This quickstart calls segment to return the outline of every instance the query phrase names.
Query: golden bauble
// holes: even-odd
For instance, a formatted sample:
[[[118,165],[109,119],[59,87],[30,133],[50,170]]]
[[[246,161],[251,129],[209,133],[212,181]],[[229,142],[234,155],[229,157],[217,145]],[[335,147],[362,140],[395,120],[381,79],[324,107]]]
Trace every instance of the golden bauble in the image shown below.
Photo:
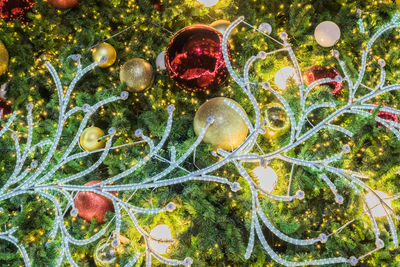
[[[7,50],[2,41],[0,41],[0,75],[4,74],[6,71],[8,67],[9,59],[9,55]]]
[[[267,129],[265,135],[266,136],[270,138],[274,138],[278,137],[282,135],[288,131],[290,127],[290,119],[288,114],[284,107],[281,104],[277,103],[269,103],[264,109],[265,128]]]
[[[80,144],[83,149],[89,152],[96,150],[101,149],[105,147],[105,143],[102,139],[98,139],[104,136],[104,131],[101,129],[97,127],[87,127],[82,133],[80,137]]]
[[[111,66],[115,61],[117,56],[116,51],[113,46],[107,43],[101,43],[92,50],[92,56],[94,61],[96,62],[100,62],[104,56],[106,58],[105,62],[102,63],[97,66],[104,68]]]
[[[121,68],[120,73],[120,78],[121,82],[126,83],[129,91],[136,92],[142,91],[148,88],[152,85],[154,78],[154,73],[151,64],[144,60],[140,58],[133,58],[125,63]]]
[[[232,23],[226,20],[217,20],[210,24],[210,26],[218,31],[223,35],[227,29],[231,24]],[[231,32],[230,36],[234,35],[239,31],[236,28]]]
[[[202,129],[206,126],[208,117],[213,116],[214,121],[207,130],[207,131],[203,139],[204,142],[212,145],[214,149],[220,148],[226,150],[234,149],[240,146],[246,138],[248,134],[248,128],[243,118],[233,109],[226,104],[225,100],[229,101],[236,106],[247,116],[245,111],[236,101],[223,97],[217,97],[211,99],[200,106],[199,110],[196,113],[194,120],[194,129],[196,134],[199,135]]]

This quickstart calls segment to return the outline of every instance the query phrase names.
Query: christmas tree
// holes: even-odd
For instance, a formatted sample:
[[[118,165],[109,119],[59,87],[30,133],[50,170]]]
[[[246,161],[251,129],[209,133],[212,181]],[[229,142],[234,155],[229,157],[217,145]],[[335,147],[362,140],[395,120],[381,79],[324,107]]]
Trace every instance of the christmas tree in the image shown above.
[[[282,265],[293,266],[331,264],[381,266],[397,266],[400,262],[398,245],[399,149],[399,51],[400,21],[397,14],[398,6],[390,1],[301,0],[213,1],[85,0],[13,1],[0,1],[1,25],[0,44],[0,105],[0,226],[0,262],[5,266],[87,266],[180,265],[211,266],[230,265],[247,266]],[[217,117],[226,114],[227,125]]]

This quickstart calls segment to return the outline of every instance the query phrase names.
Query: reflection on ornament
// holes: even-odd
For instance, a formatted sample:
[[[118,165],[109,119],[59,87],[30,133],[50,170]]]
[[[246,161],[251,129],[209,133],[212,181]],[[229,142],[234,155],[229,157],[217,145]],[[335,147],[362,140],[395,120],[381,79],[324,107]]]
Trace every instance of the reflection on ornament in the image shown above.
[[[270,35],[272,31],[272,27],[269,23],[263,22],[265,23],[261,23],[258,28],[258,30],[259,30],[264,33],[268,35]]]
[[[290,126],[290,119],[288,114],[285,109],[281,104],[277,103],[269,103],[264,110],[264,117],[267,130],[266,132],[266,136],[271,137],[278,137],[285,133],[289,130]]]
[[[200,134],[202,129],[206,126],[207,120],[210,116],[213,117],[214,121],[207,130],[203,140],[206,143],[213,145],[213,149],[219,148],[230,151],[240,146],[246,138],[248,133],[248,128],[243,118],[232,108],[225,103],[225,101],[229,101],[234,106],[241,111],[246,117],[247,115],[245,111],[236,101],[223,97],[216,97],[202,104],[197,112],[196,112],[194,120],[194,128],[196,135]]]
[[[315,28],[314,36],[318,44],[324,47],[329,47],[333,46],[337,43],[340,38],[341,33],[340,29],[337,24],[331,21],[325,21],[321,23]]]
[[[387,199],[388,195],[385,193],[381,191],[375,191],[376,195],[371,192],[365,195],[365,201],[364,208],[365,212],[368,212],[368,207],[371,212],[373,217],[379,218],[384,216],[390,212],[387,209],[384,204],[382,204],[379,198],[381,198],[384,203],[390,208],[391,208],[391,200]]]
[[[9,55],[7,50],[2,41],[0,41],[0,75],[4,74],[6,71],[8,66],[9,60]]]
[[[116,51],[113,46],[107,43],[102,43],[98,45],[92,50],[92,55],[93,59],[95,62],[99,62],[103,60],[103,56],[105,58],[104,62],[98,65],[98,66],[103,68],[111,66],[115,61],[117,56]]]
[[[293,78],[298,85],[299,83],[299,78],[297,77],[295,69],[293,67],[287,66],[288,67],[284,67],[277,71],[274,81],[277,86],[281,89],[285,89],[287,87],[289,78]]]
[[[167,52],[163,51],[157,56],[156,61],[156,65],[157,69],[162,70],[166,70],[165,61],[165,53]]]
[[[228,71],[226,67],[222,52],[222,36],[218,31],[211,27],[204,25],[192,25],[184,28],[174,35],[169,44],[166,51],[165,63],[170,77],[175,81],[177,85],[186,90],[194,92],[216,89],[225,81],[228,76]]]
[[[198,2],[202,4],[206,7],[210,7],[215,5],[220,1],[218,0],[198,0]]]
[[[270,193],[275,189],[278,179],[278,177],[275,171],[270,167],[264,167],[260,166],[253,169],[253,172],[256,177],[258,181],[259,187],[264,191],[268,193]]]
[[[143,91],[151,86],[154,80],[154,74],[153,69],[150,63],[143,59],[139,58],[133,58],[125,63],[120,70],[120,79],[122,83],[125,83],[130,91],[137,92]]]
[[[218,31],[223,35],[227,29],[231,24],[231,22],[227,20],[217,20],[210,24],[210,26]],[[239,31],[235,28],[231,33],[230,36],[231,36],[237,33]]]
[[[27,16],[27,12],[30,12],[33,8],[35,4],[35,0],[0,0],[0,17],[6,21],[11,21],[17,19],[21,20],[23,22],[28,22],[29,20]]]
[[[169,249],[170,245],[175,242],[173,238],[170,230],[168,226],[169,225],[162,224],[164,225],[159,225],[153,228],[150,233],[149,246],[151,249],[160,254],[167,254]]]
[[[47,0],[52,6],[58,9],[66,9],[74,7],[78,5],[79,4],[79,0]]]
[[[101,129],[97,127],[87,127],[82,133],[80,137],[80,144],[83,149],[89,152],[100,149],[105,147],[105,142],[101,139],[104,135],[104,131]]]

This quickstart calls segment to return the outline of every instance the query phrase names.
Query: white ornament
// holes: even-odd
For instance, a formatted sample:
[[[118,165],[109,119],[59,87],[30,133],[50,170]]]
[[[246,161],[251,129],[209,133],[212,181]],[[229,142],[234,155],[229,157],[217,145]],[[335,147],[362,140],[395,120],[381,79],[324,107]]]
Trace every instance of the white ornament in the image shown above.
[[[261,23],[258,28],[258,30],[260,30],[262,32],[268,34],[266,35],[270,35],[272,31],[272,27],[269,23],[263,22],[265,23]]]
[[[391,200],[387,199],[388,195],[385,193],[381,191],[375,191],[376,195],[371,192],[365,195],[365,201],[366,205],[364,205],[364,209],[367,213],[368,211],[367,207],[369,208],[372,214],[372,216],[377,218],[382,217],[389,213],[389,212],[384,204],[382,204],[379,198],[381,198],[384,203],[389,207],[391,208]]]
[[[210,7],[215,5],[220,1],[218,0],[198,0],[198,2],[202,4],[206,7]]]
[[[164,70],[166,69],[165,60],[165,51],[163,51],[157,56],[156,61],[156,65],[157,69]]]
[[[150,233],[149,245],[151,249],[160,254],[164,254],[168,253],[168,249],[170,246],[174,241],[170,230],[168,226],[164,224],[163,225],[159,225],[153,228]],[[164,240],[165,241],[160,241],[154,239],[160,239]],[[152,239],[151,237],[156,238]]]
[[[288,67],[284,67],[277,71],[274,81],[277,86],[281,89],[285,89],[287,87],[289,78],[293,78],[297,84],[299,84],[299,80],[296,74],[296,72],[294,68],[292,67],[286,66]]]
[[[259,166],[254,169],[253,170],[254,175],[257,177],[260,188],[264,191],[268,193],[270,193],[275,189],[278,179],[278,177],[275,171],[270,167],[263,167]]]
[[[321,23],[315,28],[314,36],[318,44],[324,47],[329,47],[333,46],[337,43],[340,38],[341,33],[340,29],[337,24],[331,21],[325,21]]]

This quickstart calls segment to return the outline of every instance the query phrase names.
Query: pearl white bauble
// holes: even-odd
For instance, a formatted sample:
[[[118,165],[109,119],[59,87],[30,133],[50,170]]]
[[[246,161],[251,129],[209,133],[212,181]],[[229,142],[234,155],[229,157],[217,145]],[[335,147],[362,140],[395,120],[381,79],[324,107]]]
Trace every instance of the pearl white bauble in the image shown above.
[[[364,209],[367,213],[369,208],[372,214],[372,216],[377,218],[385,216],[387,214],[385,210],[387,210],[387,208],[381,203],[379,198],[376,196],[379,196],[387,206],[391,207],[391,202],[388,198],[388,196],[386,193],[379,191],[375,191],[376,195],[371,192],[365,195],[365,200]]]
[[[287,87],[287,83],[289,78],[293,78],[297,84],[299,84],[299,80],[296,74],[296,72],[294,68],[289,66],[285,67],[284,67],[277,71],[274,81],[277,86],[281,89],[285,89]]]
[[[157,56],[156,61],[156,65],[157,69],[162,70],[166,70],[165,59],[165,53],[167,52],[163,51]]]
[[[258,30],[259,30],[264,33],[268,35],[270,35],[272,31],[272,27],[269,23],[263,22],[265,23],[261,23],[258,28]]]
[[[318,44],[324,47],[331,47],[335,45],[338,41],[340,38],[341,33],[340,29],[337,24],[331,21],[325,21],[321,23],[315,28],[314,36]]]

